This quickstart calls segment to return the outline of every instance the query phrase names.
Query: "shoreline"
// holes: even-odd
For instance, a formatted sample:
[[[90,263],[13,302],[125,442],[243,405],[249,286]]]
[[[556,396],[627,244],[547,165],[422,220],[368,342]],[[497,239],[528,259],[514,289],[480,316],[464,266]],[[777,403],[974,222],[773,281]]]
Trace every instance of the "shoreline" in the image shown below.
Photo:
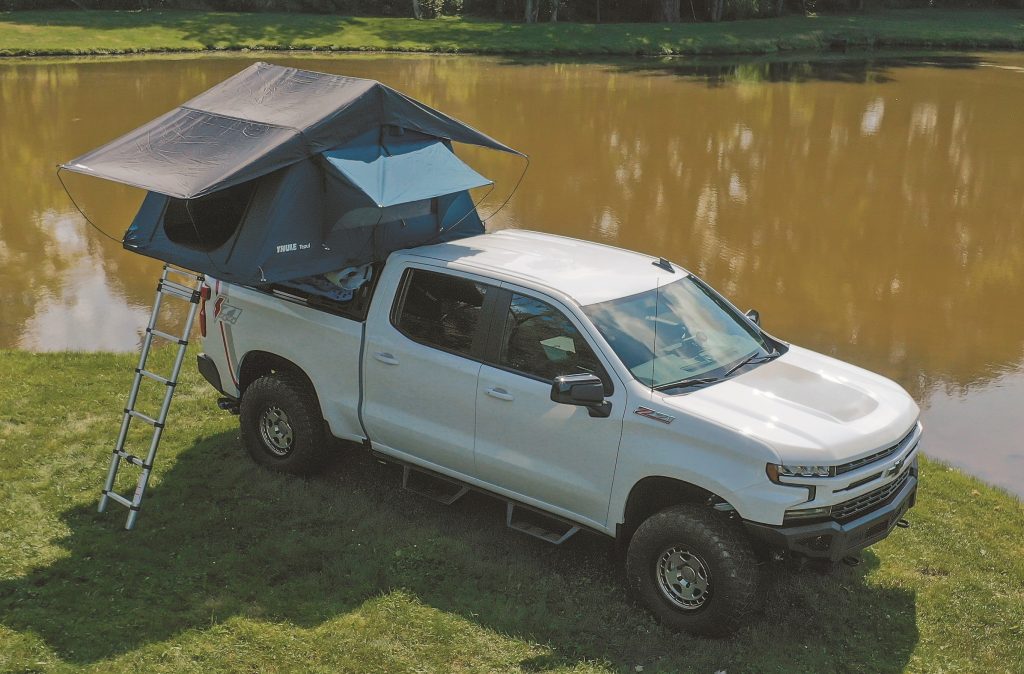
[[[715,23],[640,24],[508,23],[449,17],[424,21],[412,19],[303,14],[166,11],[25,11],[0,13],[0,57],[115,56],[145,54],[281,52],[412,54],[469,54],[552,57],[757,56],[804,53],[871,53],[884,50],[999,51],[1024,49],[1024,10],[884,10],[854,14],[822,16],[789,16]]]

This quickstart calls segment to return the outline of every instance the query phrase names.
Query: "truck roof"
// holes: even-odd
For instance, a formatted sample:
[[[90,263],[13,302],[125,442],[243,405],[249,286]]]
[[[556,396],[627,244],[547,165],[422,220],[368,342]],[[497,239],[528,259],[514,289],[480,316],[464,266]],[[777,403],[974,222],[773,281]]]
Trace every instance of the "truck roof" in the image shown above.
[[[572,238],[531,231],[509,229],[438,244],[405,250],[398,255],[438,260],[469,271],[492,272],[514,277],[561,291],[583,306],[635,294],[682,278],[688,273],[679,266],[674,274],[654,264],[658,258],[614,247]]]

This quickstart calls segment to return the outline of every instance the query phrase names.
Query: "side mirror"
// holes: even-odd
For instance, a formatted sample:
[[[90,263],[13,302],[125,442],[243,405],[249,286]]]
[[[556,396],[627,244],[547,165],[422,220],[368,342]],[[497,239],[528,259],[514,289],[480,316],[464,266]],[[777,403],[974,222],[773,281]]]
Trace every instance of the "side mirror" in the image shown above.
[[[609,417],[611,410],[611,403],[604,399],[604,385],[601,379],[594,374],[582,374],[564,375],[556,377],[552,385],[551,394],[551,400],[557,403],[587,407],[591,416],[596,417]]]
[[[760,316],[759,312],[755,309],[749,309],[745,314],[746,317],[756,325],[760,326]]]

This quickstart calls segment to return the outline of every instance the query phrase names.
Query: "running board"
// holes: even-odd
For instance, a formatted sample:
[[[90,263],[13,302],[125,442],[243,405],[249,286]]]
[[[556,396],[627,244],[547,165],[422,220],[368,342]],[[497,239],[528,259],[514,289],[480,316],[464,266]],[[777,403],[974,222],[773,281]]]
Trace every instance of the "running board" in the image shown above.
[[[403,469],[402,485],[403,489],[435,501],[447,506],[452,504],[469,492],[469,487],[459,482],[404,464]]]
[[[533,510],[509,501],[507,505],[506,522],[508,527],[515,530],[556,545],[561,545],[579,531],[580,527],[559,518]],[[517,507],[520,512],[516,511]]]

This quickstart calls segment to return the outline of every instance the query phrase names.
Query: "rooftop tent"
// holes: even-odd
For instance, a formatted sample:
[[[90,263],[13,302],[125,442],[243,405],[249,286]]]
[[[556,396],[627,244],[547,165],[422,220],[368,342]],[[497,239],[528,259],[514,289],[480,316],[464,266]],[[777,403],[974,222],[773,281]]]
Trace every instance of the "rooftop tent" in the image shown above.
[[[439,139],[470,144],[522,155],[517,151],[448,116],[375,81],[256,63],[162,116],[63,165],[65,169],[131,185],[176,198],[192,199],[254,179],[316,155],[345,145],[365,133],[389,126],[413,131]]]
[[[456,157],[451,142],[462,142],[516,154],[521,154],[462,123],[377,82],[257,63],[168,113],[111,142],[61,166],[66,169],[142,188],[150,191],[123,240],[129,250],[240,283],[269,282],[313,274],[380,259],[395,249],[481,233],[483,229],[467,190],[491,183]]]
[[[124,238],[126,249],[188,268],[211,273],[224,280],[247,284],[268,283],[321,273],[382,259],[394,250],[483,233],[483,227],[468,192],[443,193],[382,208],[339,176],[326,175],[318,160],[309,159],[252,181],[188,201],[150,192]]]
[[[380,144],[375,137],[369,142],[354,143],[323,153],[328,163],[353,185],[380,207],[384,207],[423,200],[441,194],[448,194],[492,184],[490,180],[482,176],[463,162],[439,140],[430,138],[399,141],[388,137]]]

